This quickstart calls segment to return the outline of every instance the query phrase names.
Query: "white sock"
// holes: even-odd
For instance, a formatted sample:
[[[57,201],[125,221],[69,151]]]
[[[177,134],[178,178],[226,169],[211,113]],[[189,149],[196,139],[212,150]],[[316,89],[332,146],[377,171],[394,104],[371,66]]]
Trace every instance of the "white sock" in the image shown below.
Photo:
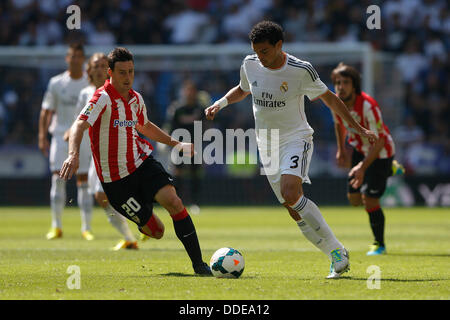
[[[325,221],[319,209],[316,204],[302,195],[299,200],[293,205],[290,207],[300,214],[301,217],[311,229],[315,232],[317,236],[323,239],[323,241],[318,247],[331,259],[330,252],[338,248],[342,250],[344,248],[342,244],[337,239],[334,235],[330,228]]]
[[[104,210],[108,219],[108,220],[115,229],[121,234],[122,234],[126,241],[128,241],[135,242],[136,240],[131,231],[127,222],[127,219],[124,217],[119,213],[108,203],[107,207]]]
[[[297,224],[304,236],[316,247],[322,251],[326,254],[329,254],[323,250],[325,250],[324,245],[325,242],[323,238],[318,235],[304,220],[303,220],[296,221]]]
[[[77,195],[78,205],[80,209],[81,219],[82,224],[81,229],[82,232],[89,230],[91,230],[91,225],[93,205],[93,196],[89,193],[88,188],[88,184],[89,183],[85,182],[77,187]]]
[[[51,182],[50,198],[50,202],[52,217],[52,227],[57,228],[62,228],[62,212],[65,205],[66,199],[66,181],[59,178],[58,174],[53,174]]]

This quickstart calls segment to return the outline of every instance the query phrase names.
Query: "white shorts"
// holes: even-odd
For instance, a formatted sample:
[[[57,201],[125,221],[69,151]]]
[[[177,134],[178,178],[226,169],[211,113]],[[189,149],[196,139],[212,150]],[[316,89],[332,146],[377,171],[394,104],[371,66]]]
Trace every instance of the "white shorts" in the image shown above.
[[[63,135],[53,135],[51,141],[49,158],[50,164],[50,169],[52,172],[59,171],[62,167],[63,162],[67,159],[68,155],[68,142],[63,140]],[[89,169],[89,165],[91,160],[91,156],[90,141],[88,136],[85,132],[80,148],[79,166],[77,174],[84,174],[88,173]]]
[[[104,191],[100,180],[98,177],[97,172],[95,166],[94,160],[92,159],[89,170],[88,177],[89,192],[92,194],[100,193],[98,192],[104,193]]]
[[[304,138],[292,139],[285,143],[282,143],[279,148],[279,157],[278,168],[264,168],[268,180],[279,202],[284,203],[285,201],[281,194],[281,175],[288,174],[300,177],[303,183],[306,183],[310,184],[311,182],[308,176],[309,168],[313,152],[313,141],[312,136]],[[260,151],[261,160],[265,163],[269,163],[263,157],[268,154]]]

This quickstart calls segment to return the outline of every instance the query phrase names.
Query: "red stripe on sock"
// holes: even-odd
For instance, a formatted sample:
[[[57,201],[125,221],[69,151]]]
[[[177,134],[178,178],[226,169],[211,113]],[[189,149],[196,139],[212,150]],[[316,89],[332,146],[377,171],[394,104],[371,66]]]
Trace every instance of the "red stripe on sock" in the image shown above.
[[[375,207],[370,209],[366,209],[367,212],[370,213],[374,212],[380,209],[381,209],[380,205],[379,205]]]
[[[183,219],[187,217],[189,215],[185,207],[181,212],[177,213],[178,214],[171,215],[171,217],[174,221],[178,221]]]
[[[149,220],[146,225],[149,227],[152,232],[153,233],[157,232],[161,232],[162,231],[159,227],[155,218],[153,214]]]

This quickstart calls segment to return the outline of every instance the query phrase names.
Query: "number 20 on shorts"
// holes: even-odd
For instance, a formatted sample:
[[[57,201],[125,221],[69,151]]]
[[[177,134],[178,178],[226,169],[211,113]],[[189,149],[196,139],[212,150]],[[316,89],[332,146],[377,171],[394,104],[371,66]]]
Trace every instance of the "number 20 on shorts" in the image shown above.
[[[135,214],[141,209],[141,205],[132,197],[131,197],[127,200],[128,201],[121,206],[121,207],[131,219],[137,223],[141,222],[140,221],[139,217]]]

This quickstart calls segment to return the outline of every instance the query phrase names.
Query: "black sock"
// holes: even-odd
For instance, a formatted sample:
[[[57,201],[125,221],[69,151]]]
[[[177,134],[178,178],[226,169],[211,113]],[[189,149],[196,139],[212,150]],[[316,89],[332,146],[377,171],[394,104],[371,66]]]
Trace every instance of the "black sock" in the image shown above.
[[[385,218],[382,210],[379,206],[371,210],[368,210],[370,225],[376,242],[378,242],[380,246],[385,246],[384,242],[384,238]]]
[[[180,220],[173,220],[175,232],[178,238],[183,244],[193,264],[193,265],[197,265],[203,263],[202,255],[198,239],[195,228],[190,216],[189,215],[184,218]]]

